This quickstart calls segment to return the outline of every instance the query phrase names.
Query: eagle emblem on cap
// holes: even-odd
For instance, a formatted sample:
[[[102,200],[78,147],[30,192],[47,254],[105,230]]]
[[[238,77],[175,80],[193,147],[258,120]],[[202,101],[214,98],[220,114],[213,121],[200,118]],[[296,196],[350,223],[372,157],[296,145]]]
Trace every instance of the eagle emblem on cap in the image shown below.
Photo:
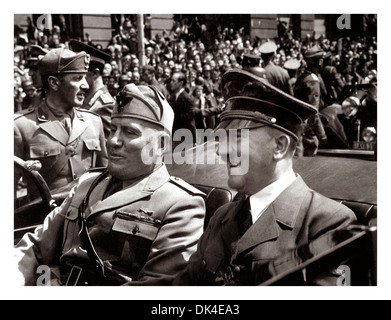
[[[133,99],[133,97],[128,97],[125,102],[123,102],[123,98],[120,94],[119,98],[120,96],[119,100],[120,100],[117,108],[118,112],[118,113],[122,113],[122,110],[123,112],[125,106],[130,103]]]

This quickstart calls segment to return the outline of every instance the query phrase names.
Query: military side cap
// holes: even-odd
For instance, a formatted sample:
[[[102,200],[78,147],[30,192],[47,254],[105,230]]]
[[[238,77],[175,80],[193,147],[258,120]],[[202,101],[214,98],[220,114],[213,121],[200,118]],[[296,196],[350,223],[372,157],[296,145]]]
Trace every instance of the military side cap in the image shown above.
[[[125,86],[117,96],[117,100],[118,104],[114,107],[111,118],[123,117],[140,119],[163,127],[171,136],[174,118],[174,111],[167,101],[164,96],[156,87],[147,85],[136,85],[132,83]]]
[[[215,130],[222,129],[232,129],[255,128],[267,125],[278,129],[291,135],[294,139],[298,140],[298,136],[302,129],[302,123],[309,117],[317,112],[316,108],[286,93],[272,85],[268,81],[249,72],[242,70],[230,70],[225,73],[222,78],[223,97],[226,101],[226,107],[220,116],[220,123]]]
[[[39,71],[41,75],[45,75],[67,73],[87,73],[89,65],[90,60],[90,56],[85,52],[76,53],[68,49],[65,48],[51,49],[40,61],[37,66]]]
[[[28,51],[27,64],[28,67],[35,66],[36,66],[41,59],[50,51],[38,45],[31,45]]]
[[[259,50],[261,54],[268,54],[275,53],[277,49],[275,42],[271,41],[267,41],[260,46]]]
[[[314,46],[305,51],[304,56],[307,59],[314,58],[318,58],[318,59],[322,58],[325,52],[318,46],[320,45],[314,45]]]
[[[69,42],[69,46],[72,51],[79,52],[83,51],[90,55],[91,61],[94,61],[104,66],[106,62],[107,63],[110,63],[111,59],[111,56],[105,52],[102,51],[96,48],[78,40],[72,39]]]
[[[300,66],[300,61],[296,59],[291,59],[287,60],[284,64],[284,68],[288,70],[297,70]]]
[[[30,80],[26,80],[22,82],[22,87],[24,91],[30,90],[34,90],[35,88],[32,81]]]

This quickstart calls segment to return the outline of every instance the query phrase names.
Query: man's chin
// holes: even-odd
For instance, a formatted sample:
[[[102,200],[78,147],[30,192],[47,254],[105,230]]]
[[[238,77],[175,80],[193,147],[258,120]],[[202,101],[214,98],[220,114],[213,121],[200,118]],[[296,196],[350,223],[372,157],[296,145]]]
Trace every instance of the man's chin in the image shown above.
[[[245,189],[246,183],[244,176],[236,175],[229,175],[227,183],[229,187],[230,188],[239,192],[244,189]]]

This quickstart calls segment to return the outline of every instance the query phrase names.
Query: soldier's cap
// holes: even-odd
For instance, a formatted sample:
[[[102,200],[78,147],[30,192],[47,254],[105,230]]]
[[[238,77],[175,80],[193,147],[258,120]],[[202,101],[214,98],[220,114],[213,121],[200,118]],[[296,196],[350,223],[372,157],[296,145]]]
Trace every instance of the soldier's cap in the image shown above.
[[[132,83],[125,86],[116,97],[118,103],[114,108],[111,117],[112,119],[122,117],[140,119],[160,126],[172,136],[172,130],[174,118],[174,111],[164,96],[156,87],[149,85],[136,85]]]
[[[76,39],[71,39],[69,42],[69,46],[71,50],[75,52],[79,52],[83,51],[90,55],[91,61],[97,62],[103,66],[106,64],[104,63],[110,63],[111,59],[111,56],[105,52]]]
[[[22,82],[22,87],[24,91],[30,90],[34,90],[35,88],[32,81],[30,80],[26,80]]]
[[[315,107],[296,98],[286,93],[272,85],[265,79],[243,70],[230,70],[225,73],[222,78],[222,91],[226,106],[220,117],[220,123],[215,130],[222,129],[248,129],[268,126],[273,127],[290,135],[297,141],[302,129],[302,125],[305,120],[312,115],[316,114],[317,110]]]
[[[64,48],[57,48],[49,51],[40,61],[37,66],[38,70],[41,75],[49,75],[73,73],[87,73],[89,68],[90,56],[85,52],[76,53],[68,49]]]
[[[294,58],[292,59],[287,60],[284,64],[284,68],[288,70],[297,70],[300,66],[300,61]]]
[[[30,45],[28,52],[27,63],[27,67],[35,67],[42,58],[50,51],[38,45]]]
[[[244,53],[243,56],[241,64],[244,67],[248,67],[259,66],[261,58],[260,56],[254,54]]]
[[[277,45],[272,41],[267,41],[260,46],[259,51],[262,54],[270,54],[275,53],[277,49]]]
[[[132,79],[126,74],[123,74],[121,75],[119,80],[122,81],[128,81]]]
[[[323,58],[325,52],[322,49],[319,45],[315,45],[305,51],[304,56],[304,58],[308,59],[312,58],[317,59]]]

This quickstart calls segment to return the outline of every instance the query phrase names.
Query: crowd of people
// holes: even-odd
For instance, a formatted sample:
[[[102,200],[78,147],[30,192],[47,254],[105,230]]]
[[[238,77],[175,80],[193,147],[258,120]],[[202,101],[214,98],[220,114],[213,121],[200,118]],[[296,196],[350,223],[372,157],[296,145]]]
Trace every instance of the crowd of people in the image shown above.
[[[138,57],[137,27],[135,22],[127,19],[120,24],[118,30],[106,47],[95,45],[87,33],[85,42],[107,53],[110,57],[103,68],[102,79],[110,94],[115,97],[127,83],[157,85],[168,99],[177,93],[172,91],[169,81],[174,73],[182,73],[185,91],[190,95],[196,109],[213,110],[209,112],[195,112],[189,116],[194,118],[194,128],[199,129],[213,128],[219,123],[219,114],[224,107],[220,83],[221,76],[229,69],[241,69],[245,54],[260,56],[260,47],[267,40],[253,39],[244,34],[244,29],[220,28],[213,40],[207,38],[205,25],[199,23],[195,17],[191,22],[186,19],[175,22],[171,30],[151,37],[149,32],[146,32],[144,57]],[[303,39],[296,39],[287,25],[278,20],[276,27],[278,36],[273,40],[276,44],[276,51],[272,58],[274,64],[288,70],[293,93],[294,80],[307,68],[305,52],[316,45],[324,51],[322,75],[327,93],[322,93],[324,104],[341,103],[341,92],[344,85],[367,83],[376,81],[377,65],[377,45],[376,36],[370,35],[365,37],[329,39],[323,34],[318,37],[309,34]],[[28,30],[25,31],[15,25],[14,94],[14,112],[32,107],[34,91],[40,90],[29,74],[28,56],[32,44],[47,50],[69,46],[70,35],[66,28],[65,23],[44,33],[35,28],[30,20]],[[294,61],[298,63],[292,72],[289,63]],[[258,65],[264,66],[261,58]],[[327,68],[335,73],[327,73]]]

